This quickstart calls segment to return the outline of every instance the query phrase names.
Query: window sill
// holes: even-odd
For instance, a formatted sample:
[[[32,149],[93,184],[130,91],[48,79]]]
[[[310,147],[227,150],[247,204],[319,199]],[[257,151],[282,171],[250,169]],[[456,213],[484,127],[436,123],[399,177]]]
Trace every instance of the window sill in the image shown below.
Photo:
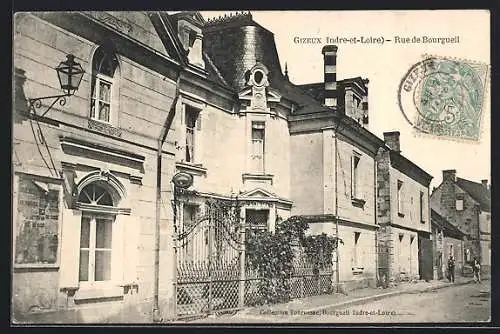
[[[200,175],[206,176],[207,172],[207,168],[203,167],[203,165],[201,164],[197,164],[186,162],[176,162],[176,169],[181,172],[186,172],[195,175],[202,176]]]
[[[88,128],[102,133],[116,137],[121,137],[122,133],[121,129],[115,127],[109,123],[108,122],[100,121],[93,119],[88,119]]]
[[[76,304],[104,301],[123,299],[124,293],[124,287],[111,283],[97,283],[99,284],[81,286],[76,292],[74,296],[74,300]]]
[[[360,208],[364,208],[364,206],[366,202],[365,200],[353,197],[352,196],[351,201],[353,206]]]
[[[56,269],[60,267],[59,263],[55,263],[51,264],[47,263],[41,263],[39,264],[14,264],[14,269]]]
[[[402,213],[398,212],[398,216],[402,218],[403,218],[406,216]]]

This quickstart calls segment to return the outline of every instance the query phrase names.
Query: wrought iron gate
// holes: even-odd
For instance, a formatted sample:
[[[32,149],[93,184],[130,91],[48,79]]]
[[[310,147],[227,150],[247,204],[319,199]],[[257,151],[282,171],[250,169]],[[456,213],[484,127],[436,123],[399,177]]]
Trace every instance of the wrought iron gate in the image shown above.
[[[205,315],[213,313],[236,310],[243,307],[244,284],[241,275],[244,268],[243,227],[240,221],[240,214],[238,204],[232,201],[214,200],[208,200],[200,212],[195,214],[191,224],[187,226],[181,225],[181,230],[176,241],[176,257],[177,273],[175,286],[176,290],[176,313],[178,318]]]

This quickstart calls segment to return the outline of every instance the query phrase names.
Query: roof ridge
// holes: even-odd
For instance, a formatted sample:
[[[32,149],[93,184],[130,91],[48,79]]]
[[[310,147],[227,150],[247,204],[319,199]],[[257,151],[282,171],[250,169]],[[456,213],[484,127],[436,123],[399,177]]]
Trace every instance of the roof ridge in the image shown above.
[[[240,21],[245,21],[252,20],[252,15],[249,10],[248,12],[243,11],[241,12],[236,12],[233,16],[233,13],[228,14],[230,15],[224,14],[224,16],[221,15],[215,18],[208,18],[206,21],[206,27],[211,26],[223,24],[231,22]]]

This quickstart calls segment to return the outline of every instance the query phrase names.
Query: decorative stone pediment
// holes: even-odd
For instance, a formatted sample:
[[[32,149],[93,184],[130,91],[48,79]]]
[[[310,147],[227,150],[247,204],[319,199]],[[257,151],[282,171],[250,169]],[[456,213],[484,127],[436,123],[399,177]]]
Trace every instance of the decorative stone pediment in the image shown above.
[[[237,197],[245,203],[266,203],[271,204],[273,203],[279,207],[290,209],[293,203],[289,199],[282,198],[275,194],[269,191],[265,190],[261,188],[256,188],[242,193]]]
[[[245,192],[240,195],[242,197],[259,197],[276,198],[276,195],[272,193],[260,188],[258,188]]]
[[[245,82],[246,88],[239,93],[239,99],[245,107],[242,111],[245,112],[268,112],[272,109],[270,103],[279,103],[281,99],[281,95],[275,90],[271,88],[268,76],[269,74],[267,67],[260,63],[258,63],[245,73]]]

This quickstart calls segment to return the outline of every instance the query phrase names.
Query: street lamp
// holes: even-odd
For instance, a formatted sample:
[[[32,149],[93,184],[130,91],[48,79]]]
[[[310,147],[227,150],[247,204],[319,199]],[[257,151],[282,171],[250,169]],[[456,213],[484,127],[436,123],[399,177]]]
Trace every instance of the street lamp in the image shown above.
[[[49,96],[28,99],[30,109],[36,116],[36,109],[42,108],[42,100],[51,99],[55,99],[46,110],[39,116],[42,117],[59,101],[60,106],[66,105],[66,97],[73,95],[78,89],[83,76],[85,72],[80,64],[75,61],[74,55],[68,54],[66,60],[61,62],[55,69],[56,70],[61,88],[64,92],[64,94]]]

